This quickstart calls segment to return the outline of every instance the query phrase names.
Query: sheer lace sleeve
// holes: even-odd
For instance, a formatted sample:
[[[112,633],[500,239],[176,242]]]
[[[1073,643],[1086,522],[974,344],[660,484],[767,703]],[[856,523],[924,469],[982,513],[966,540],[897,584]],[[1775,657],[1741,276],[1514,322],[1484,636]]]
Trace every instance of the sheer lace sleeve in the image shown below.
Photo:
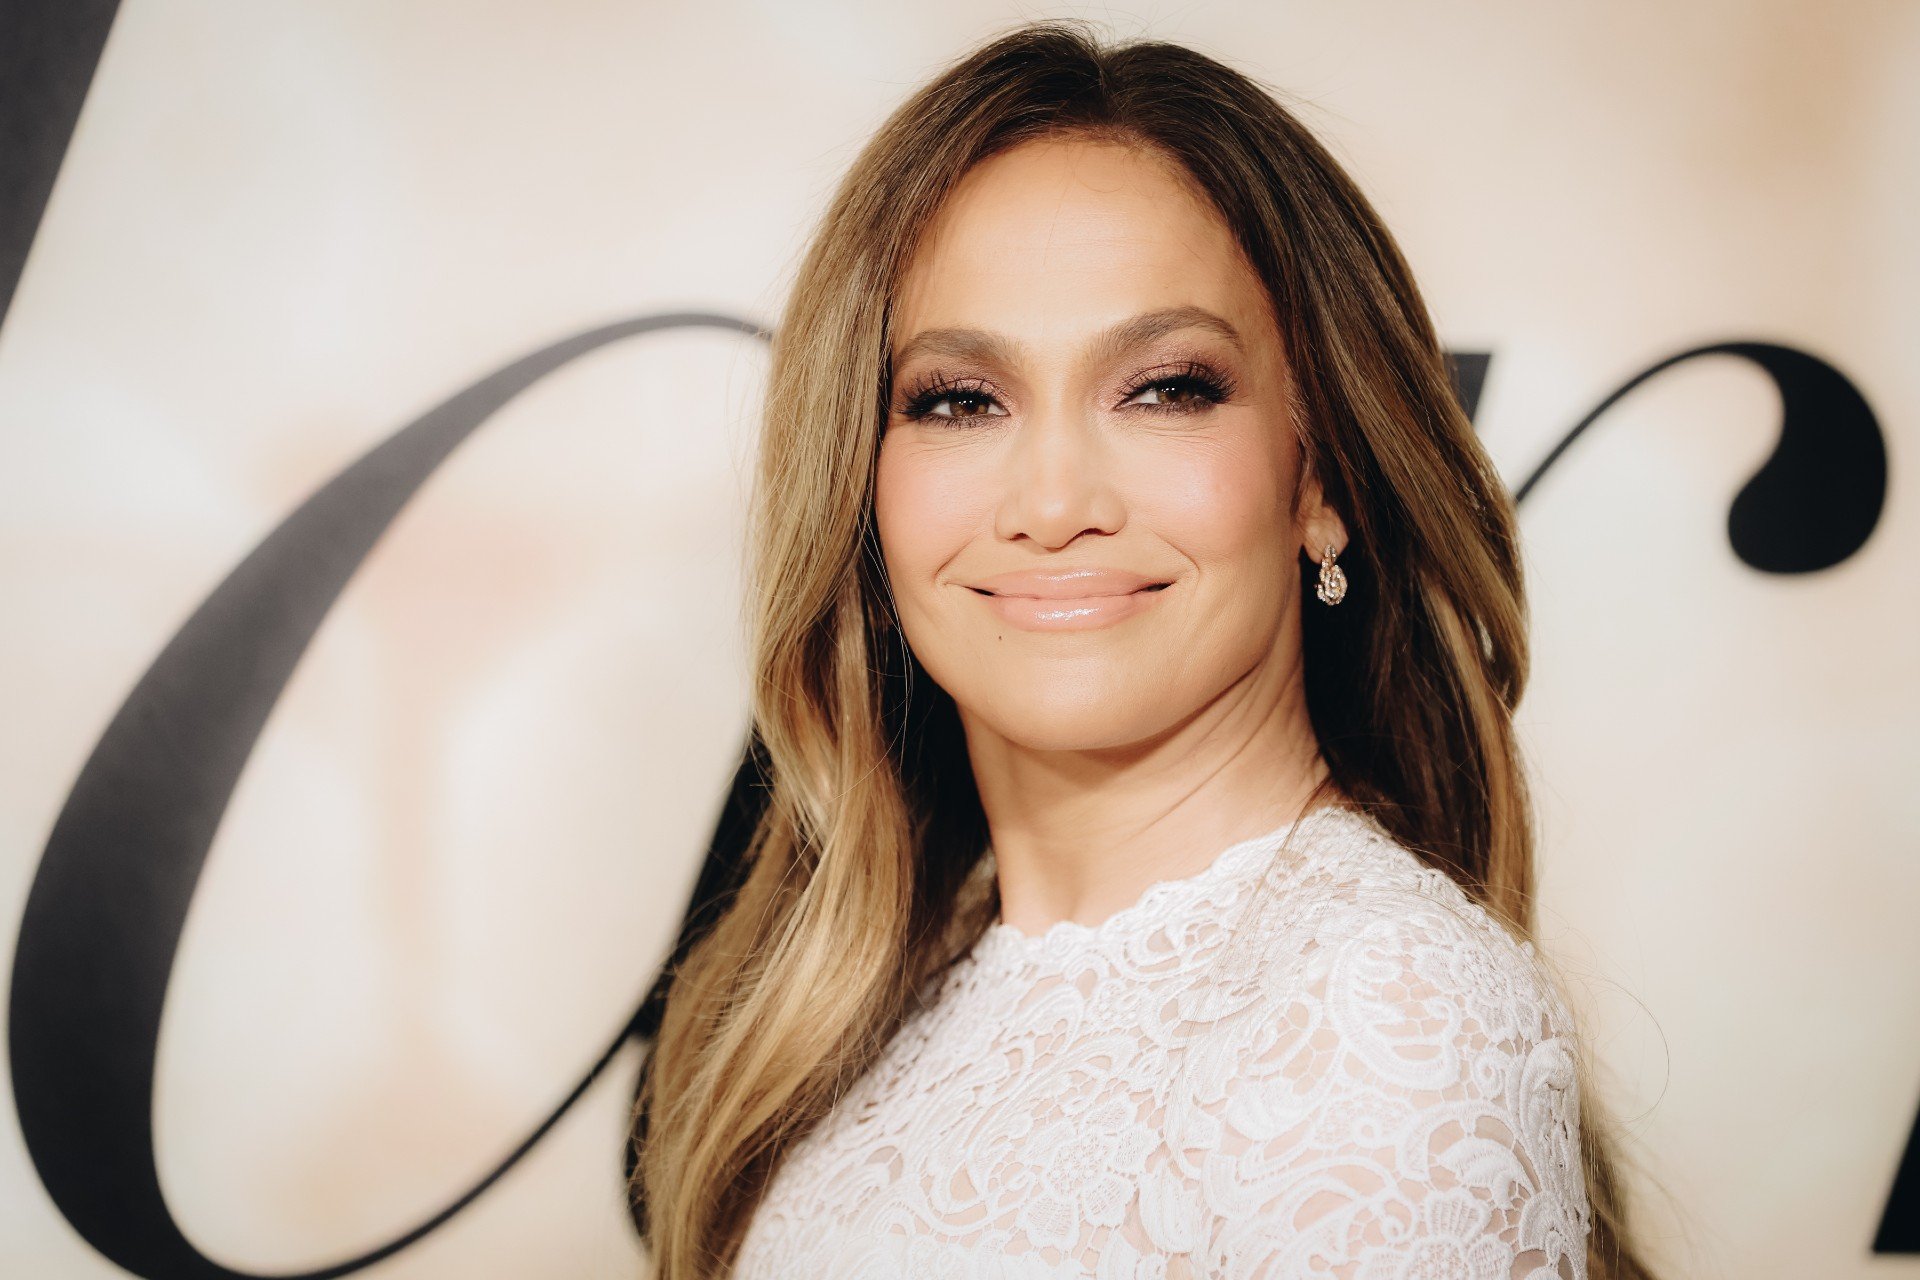
[[[1208,1171],[1209,1198],[1221,1213],[1211,1251],[1219,1274],[1242,1280],[1457,1278],[1461,1280],[1585,1280],[1588,1209],[1579,1148],[1577,1079],[1568,1016],[1556,992],[1536,967],[1532,944],[1519,942],[1475,905],[1408,893],[1408,901],[1335,910],[1310,936],[1288,988],[1227,1101],[1221,1156]]]

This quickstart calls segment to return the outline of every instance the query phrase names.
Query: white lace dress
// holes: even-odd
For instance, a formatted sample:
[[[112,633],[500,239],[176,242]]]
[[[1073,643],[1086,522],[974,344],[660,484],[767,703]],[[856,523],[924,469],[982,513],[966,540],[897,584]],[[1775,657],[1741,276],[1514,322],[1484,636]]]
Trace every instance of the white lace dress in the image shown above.
[[[1534,953],[1366,816],[1325,807],[1302,819],[1282,854],[1287,827],[1228,847],[1199,875],[1161,883],[1097,927],[1063,921],[1037,937],[997,922],[959,964],[928,984],[926,1001],[822,1124],[787,1155],[754,1213],[733,1274],[740,1280],[1295,1280],[1442,1280],[1583,1279],[1590,1211],[1582,1175],[1572,1022],[1554,987],[1533,968]]]

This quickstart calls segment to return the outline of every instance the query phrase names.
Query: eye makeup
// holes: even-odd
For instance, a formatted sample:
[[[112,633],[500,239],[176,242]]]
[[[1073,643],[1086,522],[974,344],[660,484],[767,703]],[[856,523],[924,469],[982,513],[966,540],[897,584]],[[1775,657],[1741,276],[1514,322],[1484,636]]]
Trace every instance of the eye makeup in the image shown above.
[[[1115,411],[1138,411],[1170,416],[1185,416],[1206,411],[1233,398],[1239,387],[1232,375],[1210,362],[1198,359],[1178,359],[1138,370],[1126,380]],[[978,377],[953,377],[936,370],[908,382],[894,398],[893,412],[910,421],[949,425],[966,419],[1008,416],[991,382]],[[1150,390],[1158,401],[1128,409],[1128,402]],[[941,404],[952,402],[948,412],[934,412]]]

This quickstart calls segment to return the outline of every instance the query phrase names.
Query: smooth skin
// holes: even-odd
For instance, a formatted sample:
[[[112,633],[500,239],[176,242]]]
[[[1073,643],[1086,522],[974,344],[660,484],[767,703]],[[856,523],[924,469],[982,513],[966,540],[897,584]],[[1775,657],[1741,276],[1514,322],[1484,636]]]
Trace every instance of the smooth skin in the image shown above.
[[[976,166],[963,178],[910,264],[892,318],[893,379],[876,480],[875,518],[898,615],[910,648],[958,707],[996,861],[1004,923],[1032,936],[1063,920],[1092,926],[1137,901],[1152,883],[1198,874],[1227,846],[1290,822],[1326,769],[1305,705],[1300,643],[1301,555],[1346,546],[1345,528],[1308,476],[1288,402],[1286,357],[1267,293],[1223,220],[1178,168],[1148,149],[1082,137],[1029,141]],[[1011,623],[969,584],[1010,571],[1086,567],[1135,571],[1169,583],[1148,605],[1102,627],[1044,631]],[[1096,340],[1134,317],[1193,307],[1225,321],[1233,336],[1186,311],[1122,350]],[[1196,365],[1230,391],[1218,404],[1191,379]]]

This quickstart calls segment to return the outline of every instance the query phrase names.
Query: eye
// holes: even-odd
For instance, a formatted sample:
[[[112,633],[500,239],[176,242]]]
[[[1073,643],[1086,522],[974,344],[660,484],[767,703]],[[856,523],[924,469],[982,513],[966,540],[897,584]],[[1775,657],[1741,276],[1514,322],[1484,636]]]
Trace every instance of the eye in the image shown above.
[[[1131,403],[1144,396],[1152,398],[1139,401],[1140,407],[1166,413],[1188,413],[1200,411],[1228,400],[1233,392],[1233,384],[1226,376],[1203,365],[1191,363],[1169,371],[1154,371],[1134,383],[1124,402]]]
[[[910,420],[949,424],[963,419],[1004,416],[1007,412],[981,384],[936,380],[908,393],[896,410]]]

